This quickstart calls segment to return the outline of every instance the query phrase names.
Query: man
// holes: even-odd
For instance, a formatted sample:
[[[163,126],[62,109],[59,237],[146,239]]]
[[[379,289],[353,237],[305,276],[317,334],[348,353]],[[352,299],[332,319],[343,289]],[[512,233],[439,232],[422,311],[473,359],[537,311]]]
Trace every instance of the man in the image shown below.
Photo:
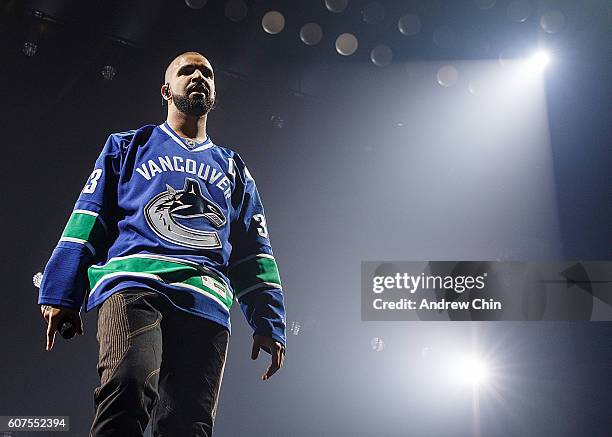
[[[154,436],[211,436],[226,356],[230,327],[229,310],[235,297],[253,330],[252,360],[257,358],[260,348],[271,354],[271,364],[261,379],[268,380],[283,364],[285,352],[285,312],[278,271],[269,240],[263,208],[254,180],[237,152],[213,144],[206,133],[207,115],[215,103],[215,81],[211,63],[199,53],[189,52],[179,55],[167,68],[161,94],[168,107],[167,121],[160,126],[148,125],[136,130],[111,135],[77,201],[64,232],[45,269],[38,302],[47,325],[47,351],[52,349],[58,324],[71,321],[80,335],[83,331],[79,310],[87,293],[87,311],[97,307],[100,386],[94,390],[95,416],[89,436],[141,436],[150,420]]]

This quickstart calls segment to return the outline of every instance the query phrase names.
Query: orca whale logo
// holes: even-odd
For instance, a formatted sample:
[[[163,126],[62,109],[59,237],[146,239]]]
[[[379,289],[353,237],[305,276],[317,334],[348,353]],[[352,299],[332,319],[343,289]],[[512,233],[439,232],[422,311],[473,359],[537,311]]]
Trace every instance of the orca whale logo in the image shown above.
[[[222,228],[227,221],[220,207],[205,197],[203,195],[198,181],[190,178],[186,178],[183,189],[178,190],[166,184],[167,190],[155,196],[145,207],[144,211],[147,222],[153,231],[162,238],[179,245],[199,249],[212,249],[222,247],[217,231],[205,231],[187,226],[184,221],[191,222],[198,220],[205,220],[215,228]],[[182,219],[180,223],[177,219]]]

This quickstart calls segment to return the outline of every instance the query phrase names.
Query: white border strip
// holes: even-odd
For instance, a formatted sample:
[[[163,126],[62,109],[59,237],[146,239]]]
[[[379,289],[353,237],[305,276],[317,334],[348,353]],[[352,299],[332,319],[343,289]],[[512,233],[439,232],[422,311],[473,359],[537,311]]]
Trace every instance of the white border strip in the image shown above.
[[[90,296],[98,289],[101,284],[107,280],[115,277],[128,275],[131,276],[140,277],[157,280],[158,281],[163,282],[159,276],[153,274],[138,272],[121,271],[123,272],[115,272],[104,275],[100,278],[89,294]]]
[[[61,237],[59,241],[63,241],[77,243],[82,244],[88,248],[95,257],[96,252],[94,248],[88,241],[72,237]]]
[[[266,282],[262,282],[247,288],[236,295],[237,299],[242,297],[246,294],[252,291],[265,286],[270,287],[277,289],[282,289],[281,285],[274,283]]]
[[[169,129],[163,124],[159,125],[159,127],[178,144],[183,148],[188,151],[191,152],[204,150],[209,148],[212,147],[212,142],[207,144],[204,144],[194,149],[193,150],[188,148],[182,140],[173,132]]]
[[[275,260],[274,256],[268,254],[262,253],[261,254],[257,254],[248,256],[237,261],[233,263],[232,264],[230,268],[231,269],[235,268],[235,267],[244,262],[258,257],[271,259]]]
[[[74,209],[76,210],[73,210],[72,214],[77,213],[88,215],[95,217],[98,219],[104,229],[105,233],[108,235],[108,229],[105,223],[102,219],[98,213],[92,211],[79,209]]]
[[[189,284],[179,283],[170,283],[170,285],[177,286],[177,287],[190,289],[208,297],[215,301],[229,314],[229,310],[226,305],[225,303],[224,303],[215,296],[211,294],[206,292],[206,291],[196,287]]]
[[[96,217],[100,216],[99,215],[98,213],[92,211],[79,209],[76,209],[72,212],[75,213],[79,213],[89,215]]]
[[[205,143],[198,147],[191,150],[189,151],[195,152],[205,150],[213,146],[211,142],[205,142]],[[210,140],[208,137],[208,141],[210,141]]]

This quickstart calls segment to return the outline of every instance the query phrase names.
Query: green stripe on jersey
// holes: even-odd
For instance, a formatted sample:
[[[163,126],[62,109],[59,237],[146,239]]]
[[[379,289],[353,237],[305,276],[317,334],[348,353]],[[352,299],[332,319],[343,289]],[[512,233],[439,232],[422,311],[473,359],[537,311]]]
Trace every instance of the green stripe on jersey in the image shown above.
[[[92,247],[98,250],[104,241],[106,232],[102,223],[98,218],[98,214],[82,211],[73,211],[67,224],[64,230],[61,238],[66,239],[75,239],[90,243]]]
[[[237,296],[260,287],[267,286],[277,288],[281,288],[281,282],[280,277],[275,259],[270,255],[260,254],[243,261],[234,266],[229,268],[229,276],[234,290]]]
[[[112,259],[103,266],[91,266],[88,271],[90,290],[94,290],[98,286],[106,279],[118,276],[135,276],[152,275],[163,282],[181,287],[189,288],[208,295],[221,303],[229,310],[233,300],[232,293],[223,281],[205,272],[196,265],[190,263],[157,258],[153,255],[135,255]]]

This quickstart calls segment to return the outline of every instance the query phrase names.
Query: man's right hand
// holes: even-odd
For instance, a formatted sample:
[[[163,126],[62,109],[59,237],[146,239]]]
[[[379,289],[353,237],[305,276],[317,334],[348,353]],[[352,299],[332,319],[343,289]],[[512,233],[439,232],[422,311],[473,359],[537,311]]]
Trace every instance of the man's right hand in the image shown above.
[[[79,310],[77,309],[59,306],[41,305],[41,312],[43,317],[47,323],[46,342],[46,350],[50,351],[53,347],[55,335],[60,321],[66,319],[72,322],[76,329],[77,334],[82,335],[83,333],[83,326]]]

